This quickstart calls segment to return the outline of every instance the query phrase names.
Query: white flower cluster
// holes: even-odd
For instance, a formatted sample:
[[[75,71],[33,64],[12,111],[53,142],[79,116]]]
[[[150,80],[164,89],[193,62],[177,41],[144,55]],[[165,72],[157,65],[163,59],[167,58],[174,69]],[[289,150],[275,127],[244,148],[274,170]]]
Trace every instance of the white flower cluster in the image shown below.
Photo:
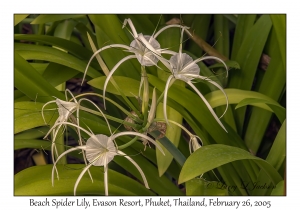
[[[127,131],[114,134],[111,131],[108,121],[103,113],[98,106],[88,99],[81,99],[77,101],[70,91],[66,90],[66,102],[59,99],[46,103],[43,108],[50,103],[56,103],[58,107],[59,116],[54,125],[49,131],[45,137],[46,137],[52,132],[53,136],[52,145],[53,168],[52,173],[52,182],[54,185],[54,170],[58,174],[56,167],[58,161],[65,155],[75,150],[82,150],[86,166],[82,171],[77,180],[74,187],[74,194],[75,196],[77,187],[83,175],[88,171],[91,166],[104,166],[104,175],[105,195],[108,195],[108,182],[107,171],[108,165],[116,155],[120,155],[128,159],[139,171],[143,179],[145,186],[149,188],[146,176],[136,162],[120,150],[116,144],[115,139],[121,136],[128,135],[132,135],[153,143],[163,154],[163,151],[155,141],[147,135],[147,130],[153,121],[157,104],[155,91],[153,94],[151,107],[148,116],[147,127],[140,132]],[[84,73],[84,77],[93,58],[103,51],[110,48],[121,48],[128,52],[134,53],[129,55],[120,60],[112,69],[109,73],[104,84],[103,93],[104,107],[105,105],[105,94],[107,85],[114,73],[123,62],[132,59],[137,59],[143,68],[150,66],[156,66],[159,61],[164,64],[171,73],[166,83],[163,98],[164,121],[169,124],[166,108],[167,104],[168,90],[175,80],[182,80],[191,87],[204,102],[216,120],[225,131],[227,131],[209,104],[199,90],[193,85],[192,80],[196,78],[205,80],[214,85],[224,93],[227,101],[226,110],[228,106],[227,97],[222,87],[215,82],[207,78],[200,75],[200,69],[197,63],[207,59],[214,59],[222,63],[228,72],[226,64],[219,58],[211,56],[202,57],[194,60],[187,54],[182,52],[182,39],[184,31],[191,35],[187,27],[179,25],[169,25],[162,28],[156,33],[152,35],[144,35],[141,33],[138,34],[131,20],[126,18],[123,25],[124,28],[127,24],[130,26],[133,39],[129,46],[121,44],[114,44],[106,46],[96,51],[90,59]],[[107,136],[102,134],[94,134],[91,130],[88,131],[80,126],[78,121],[79,117],[80,103],[84,100],[91,102],[99,111],[105,119],[111,135]],[[79,137],[79,146],[69,149],[58,156],[55,141],[58,132],[66,125],[72,126],[77,129]],[[172,27],[177,27],[181,29],[181,36],[179,52],[175,52],[167,49],[161,49],[159,43],[156,39],[159,34],[165,30]],[[186,130],[190,136],[190,153],[201,147],[197,139],[202,140],[197,136],[193,135]],[[82,142],[80,132],[82,131],[89,135],[89,137],[85,145]],[[163,54],[167,54],[172,55],[170,59],[163,58]],[[72,101],[68,101],[67,96],[67,92],[72,95]],[[77,119],[71,117],[76,111]],[[56,153],[57,159],[54,158],[54,153]]]

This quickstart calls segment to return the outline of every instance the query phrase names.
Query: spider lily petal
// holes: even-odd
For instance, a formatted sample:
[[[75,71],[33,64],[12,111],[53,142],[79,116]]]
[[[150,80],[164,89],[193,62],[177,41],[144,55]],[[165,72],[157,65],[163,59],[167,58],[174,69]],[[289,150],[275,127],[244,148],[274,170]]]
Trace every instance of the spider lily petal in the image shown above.
[[[136,162],[131,158],[124,153],[120,151],[118,151],[118,155],[119,154],[128,159],[137,169],[140,173],[144,182],[146,188],[149,189],[150,189],[146,178],[145,175],[142,170]]]
[[[111,44],[113,45],[109,45],[104,47],[100,49],[95,52],[94,53],[90,59],[88,63],[84,72],[83,80],[82,81],[81,85],[83,84],[86,74],[88,70],[88,68],[91,62],[97,55],[98,54],[102,51],[103,51],[109,48],[123,48],[127,50],[130,50],[130,47],[126,45],[120,44]]]
[[[106,88],[109,81],[113,74],[121,64],[127,60],[134,58],[136,58],[136,56],[134,55],[131,55],[127,56],[119,61],[113,68],[110,72],[105,81],[103,91],[103,97],[104,107],[106,110],[105,96]]]
[[[85,146],[78,146],[73,148],[72,148],[66,151],[61,154],[60,155],[57,159],[53,164],[52,173],[52,186],[54,186],[54,170],[56,170],[56,165],[59,160],[65,155],[73,151],[75,151],[80,149],[84,149],[87,147]],[[58,179],[60,178],[58,177],[57,177]]]
[[[190,87],[194,88],[193,89],[203,101],[211,113],[215,119],[223,129],[227,132],[226,128],[224,126],[217,116],[212,108],[208,102],[205,98],[200,92],[191,82],[192,81],[188,81],[187,83]]]
[[[113,135],[109,137],[101,134],[95,135],[84,129],[75,124],[67,122],[62,122],[57,125],[72,125],[85,132],[90,136],[85,146],[79,146],[70,149],[62,153],[57,159],[54,163],[52,171],[52,185],[54,185],[54,170],[56,169],[56,165],[60,158],[65,155],[73,151],[81,149],[81,150],[85,150],[87,161],[88,159],[89,163],[83,170],[78,177],[74,186],[74,195],[76,195],[76,190],[80,181],[85,173],[92,165],[97,166],[104,166],[104,178],[105,194],[108,195],[108,186],[107,169],[108,163],[112,161],[115,155],[121,155],[128,159],[138,170],[142,177],[146,187],[149,188],[149,186],[144,173],[134,160],[129,157],[124,153],[118,150],[114,144],[114,140],[118,137],[125,135],[135,135],[144,138],[157,146],[164,155],[163,150],[158,146],[154,140],[147,136],[139,133],[133,132],[124,132]]]

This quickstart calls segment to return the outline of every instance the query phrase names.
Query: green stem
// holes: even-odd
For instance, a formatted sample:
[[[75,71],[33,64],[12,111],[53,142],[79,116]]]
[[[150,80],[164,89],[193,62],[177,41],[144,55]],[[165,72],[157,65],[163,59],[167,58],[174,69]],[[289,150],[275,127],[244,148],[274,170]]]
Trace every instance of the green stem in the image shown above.
[[[143,82],[144,83],[143,88],[144,86],[143,93],[142,109],[143,119],[144,119],[143,126],[145,126],[147,124],[148,114],[149,95],[149,85],[147,75],[145,68],[145,66],[141,66]]]
[[[137,136],[135,137],[130,141],[120,146],[118,146],[119,151],[120,150],[124,149],[128,147],[138,140],[140,138]]]

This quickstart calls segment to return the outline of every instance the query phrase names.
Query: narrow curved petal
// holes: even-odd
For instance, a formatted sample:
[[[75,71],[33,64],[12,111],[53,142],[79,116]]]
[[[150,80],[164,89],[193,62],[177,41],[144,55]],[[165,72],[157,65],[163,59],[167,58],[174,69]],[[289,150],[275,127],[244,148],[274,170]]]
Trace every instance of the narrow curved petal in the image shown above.
[[[161,33],[165,30],[169,28],[176,27],[182,28],[183,29],[191,36],[192,36],[188,30],[186,30],[190,28],[185,26],[180,25],[176,25],[172,24],[174,25],[169,25],[162,28],[154,35],[154,39],[155,38]]]
[[[95,106],[102,115],[106,122],[110,132],[111,135],[112,133],[111,128],[109,123],[105,115],[99,107],[92,101],[88,99],[84,98],[83,98],[79,100],[78,104],[80,105],[80,102],[84,100],[89,102]],[[79,113],[78,115],[78,120],[79,118]]]
[[[93,136],[94,134],[79,126],[75,124],[68,122],[63,122],[56,124],[59,125],[70,125],[80,129],[86,133],[90,136]]]
[[[88,68],[90,64],[94,57],[102,51],[109,48],[115,48],[113,47],[120,48],[124,48],[128,50],[130,49],[130,47],[122,44],[111,44],[113,45],[109,45],[102,48],[98,50],[93,54],[88,63],[84,72],[84,73],[83,79],[81,85],[83,84]]]
[[[160,56],[160,53],[155,49],[153,45],[152,46],[146,38],[145,38],[143,34],[139,34],[138,36],[138,40],[142,42],[144,46],[145,47],[153,53]]]
[[[138,136],[142,138],[144,138],[152,143],[160,150],[163,155],[165,155],[161,147],[151,138],[146,135],[139,133],[130,131],[126,131],[124,132],[118,133],[111,136],[110,139],[114,140],[115,139],[121,136],[127,135],[131,135]]]
[[[132,31],[132,34],[134,38],[138,37],[137,31],[136,30],[130,18],[126,19],[125,18],[122,28],[124,28],[125,27],[127,23],[128,23]]]
[[[83,170],[78,177],[74,186],[74,197],[76,194],[76,190],[81,179],[85,173],[92,165],[93,164],[90,164],[86,166]]]
[[[68,89],[65,90],[66,101],[68,101],[67,93],[69,93],[76,104],[77,102],[77,101],[72,92]]]
[[[191,65],[192,67],[192,65],[204,60],[212,59],[217,60],[223,64],[226,70],[226,77],[228,77],[228,68],[224,61],[221,59],[217,57],[213,56],[204,56],[206,57],[199,58],[195,60],[191,63],[189,65],[185,66],[183,70],[190,68]]]
[[[43,105],[42,110],[41,112],[42,116],[43,119],[45,124],[47,124],[44,117],[44,113],[42,112],[44,112],[44,108],[48,105],[52,103],[53,103],[57,102],[54,100],[52,101],[50,101]]]
[[[62,153],[53,164],[52,173],[52,186],[54,186],[54,170],[58,170],[56,168],[57,161],[58,162],[61,158],[62,157],[67,154],[73,151],[81,149],[86,149],[86,146],[78,146],[73,148],[72,148]]]
[[[163,108],[163,109],[165,121],[168,125],[169,124],[167,116],[167,112],[166,108],[167,104],[167,95],[170,84],[172,79],[173,79],[173,75],[170,75],[166,83],[165,89],[164,92]]]
[[[149,186],[147,180],[144,173],[137,163],[131,158],[121,151],[118,151],[118,155],[119,154],[128,159],[137,169],[140,173],[144,182],[146,188],[149,189],[151,188]]]
[[[103,91],[103,97],[104,107],[106,110],[105,96],[106,88],[109,81],[112,76],[112,75],[117,69],[121,64],[127,60],[134,58],[136,58],[136,56],[134,55],[131,55],[127,56],[119,61],[113,68],[110,72],[105,81]]]
[[[222,118],[225,114],[227,111],[229,104],[227,95],[222,87],[217,83],[206,77],[200,76],[196,76],[199,78],[209,82],[210,83],[214,85],[224,94],[226,101],[226,107],[224,113],[218,118]]]
[[[163,49],[156,50],[162,54],[165,54],[174,55],[177,53],[175,52],[170,50],[164,49]]]
[[[194,89],[194,90],[203,101],[206,105],[209,110],[215,119],[223,129],[227,132],[226,128],[224,126],[216,115],[214,111],[210,105],[205,98],[200,92],[191,82],[192,81],[188,81],[187,84]]]

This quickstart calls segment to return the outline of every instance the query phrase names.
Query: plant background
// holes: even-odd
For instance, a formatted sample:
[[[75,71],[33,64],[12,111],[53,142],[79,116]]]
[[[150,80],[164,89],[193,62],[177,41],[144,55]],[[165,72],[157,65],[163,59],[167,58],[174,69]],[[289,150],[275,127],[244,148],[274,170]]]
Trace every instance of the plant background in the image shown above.
[[[290,37],[293,37],[293,45],[297,43],[298,41],[297,37],[294,36],[297,36],[297,33],[292,33],[291,32]],[[295,110],[294,114],[299,113],[292,107],[298,104],[297,103],[297,102],[296,102],[290,106],[293,111]],[[281,5],[274,8],[277,8],[276,12],[277,11],[281,11],[282,6],[283,7],[285,8],[285,7]],[[296,53],[294,53],[290,54],[292,59],[293,58],[296,56]],[[289,159],[289,161],[293,161],[297,159],[296,158],[293,158]],[[263,3],[261,5],[266,8],[267,8],[267,1],[265,6]],[[294,21],[295,19],[296,21],[296,16],[295,16],[291,14],[290,18],[291,17],[295,17]],[[290,117],[291,121],[293,121],[293,117]],[[292,125],[293,123],[292,123],[288,125],[291,126],[292,126],[293,129],[293,125]],[[295,72],[295,75],[297,76],[298,73]],[[294,77],[294,81],[295,81],[297,77]],[[289,86],[291,87],[294,85],[292,84]],[[296,123],[294,123],[294,125],[296,125]],[[294,152],[292,155],[295,154]],[[288,20],[291,21],[291,19]],[[294,60],[296,60],[295,58]],[[292,134],[291,136],[293,136]],[[295,89],[296,91],[296,88]],[[291,132],[291,129],[290,130]]]

